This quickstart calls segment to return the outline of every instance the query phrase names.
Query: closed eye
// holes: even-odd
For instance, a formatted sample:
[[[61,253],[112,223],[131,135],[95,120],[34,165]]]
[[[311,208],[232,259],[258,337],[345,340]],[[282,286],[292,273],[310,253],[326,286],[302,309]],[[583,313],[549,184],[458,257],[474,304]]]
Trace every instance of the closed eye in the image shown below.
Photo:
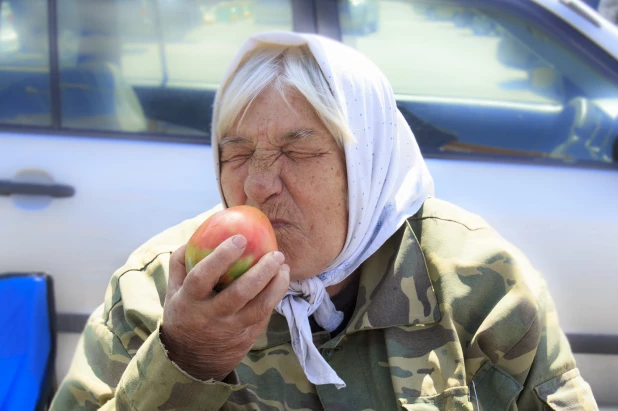
[[[222,165],[223,164],[230,163],[239,164],[245,162],[252,157],[253,153],[252,151],[244,150],[223,150],[220,155]]]
[[[229,163],[242,161],[243,162],[250,158],[252,156],[249,154],[237,154],[239,155],[230,156],[221,160],[222,163]]]
[[[328,151],[320,150],[308,151],[288,150],[284,150],[283,153],[291,160],[295,161],[314,158],[318,158],[326,154]]]

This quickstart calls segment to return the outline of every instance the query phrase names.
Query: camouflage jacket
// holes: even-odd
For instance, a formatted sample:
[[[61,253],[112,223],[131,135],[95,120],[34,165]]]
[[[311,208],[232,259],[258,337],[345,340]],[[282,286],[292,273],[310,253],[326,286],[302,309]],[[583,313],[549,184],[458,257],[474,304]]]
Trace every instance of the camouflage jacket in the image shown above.
[[[238,367],[224,382],[195,380],[169,360],[158,334],[167,283],[170,252],[184,244],[208,213],[186,221],[153,238],[131,255],[127,263],[113,275],[103,304],[92,314],[79,342],[69,374],[62,383],[51,407],[55,411],[86,410],[380,410],[586,410],[598,409],[589,386],[580,375],[543,280],[520,252],[501,238],[483,220],[448,203],[431,198],[375,254],[363,263],[355,311],[344,332],[334,337],[325,332],[314,333],[314,342],[322,354],[348,386],[340,391],[330,385],[316,386],[307,381],[292,349],[285,319],[274,312],[268,327]]]

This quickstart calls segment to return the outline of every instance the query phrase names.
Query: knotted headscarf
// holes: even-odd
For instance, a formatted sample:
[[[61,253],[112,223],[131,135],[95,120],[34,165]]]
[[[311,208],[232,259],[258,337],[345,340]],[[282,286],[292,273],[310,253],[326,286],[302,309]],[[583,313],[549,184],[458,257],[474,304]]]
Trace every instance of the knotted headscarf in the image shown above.
[[[343,321],[343,314],[336,310],[324,287],[340,283],[383,245],[407,219],[418,211],[427,197],[433,195],[433,182],[412,132],[396,105],[394,94],[384,75],[370,60],[355,50],[335,41],[317,35],[286,32],[268,32],[253,36],[244,43],[224,75],[221,83],[225,84],[234,73],[245,55],[264,43],[292,46],[307,45],[320,67],[341,110],[345,115],[355,140],[344,143],[348,182],[349,214],[347,237],[342,251],[324,272],[310,279],[292,282],[287,294],[276,309],[287,319],[291,334],[292,346],[307,377],[314,384],[334,384],[339,389],[346,385],[323,358],[313,343],[309,317],[313,314],[317,323],[328,332],[335,330]],[[216,133],[216,115],[213,119],[213,152],[215,157],[216,175],[220,177],[218,143]],[[218,92],[214,102],[216,114],[219,96]],[[222,201],[225,206],[225,201],[220,187]]]

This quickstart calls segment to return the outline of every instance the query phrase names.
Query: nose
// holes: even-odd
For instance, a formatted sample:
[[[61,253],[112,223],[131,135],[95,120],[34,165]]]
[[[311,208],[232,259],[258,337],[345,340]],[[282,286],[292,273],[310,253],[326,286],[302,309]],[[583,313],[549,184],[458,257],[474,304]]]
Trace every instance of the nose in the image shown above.
[[[283,183],[281,177],[281,161],[279,160],[280,152],[273,150],[266,153],[260,153],[256,152],[250,161],[248,169],[248,174],[244,184],[245,193],[248,199],[257,204],[264,204],[268,199],[281,193],[283,187]]]

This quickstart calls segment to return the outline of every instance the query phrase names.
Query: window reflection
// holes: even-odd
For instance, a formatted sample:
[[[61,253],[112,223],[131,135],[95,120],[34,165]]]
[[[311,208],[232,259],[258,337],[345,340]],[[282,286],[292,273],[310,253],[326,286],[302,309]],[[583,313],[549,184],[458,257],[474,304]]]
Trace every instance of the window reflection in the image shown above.
[[[49,64],[47,26],[47,6],[45,0],[33,0],[27,1],[5,0],[0,3],[0,124],[5,124],[35,126],[51,126],[49,82]]]
[[[72,128],[181,135],[198,135],[208,137],[213,96],[221,76],[237,50],[247,37],[262,30],[292,30],[290,0],[281,1],[135,0],[59,0],[59,43],[61,66],[62,127]],[[275,13],[277,18],[266,18]]]
[[[482,6],[470,3],[444,0],[339,0],[339,12],[344,42],[364,53],[376,63],[386,75],[398,96],[398,105],[411,126],[424,153],[460,152],[535,158],[548,158],[568,162],[579,160],[613,162],[612,146],[618,134],[618,84],[595,69],[595,65],[576,53],[569,42],[549,35],[542,24],[538,24],[527,16],[515,13],[507,4]]]

